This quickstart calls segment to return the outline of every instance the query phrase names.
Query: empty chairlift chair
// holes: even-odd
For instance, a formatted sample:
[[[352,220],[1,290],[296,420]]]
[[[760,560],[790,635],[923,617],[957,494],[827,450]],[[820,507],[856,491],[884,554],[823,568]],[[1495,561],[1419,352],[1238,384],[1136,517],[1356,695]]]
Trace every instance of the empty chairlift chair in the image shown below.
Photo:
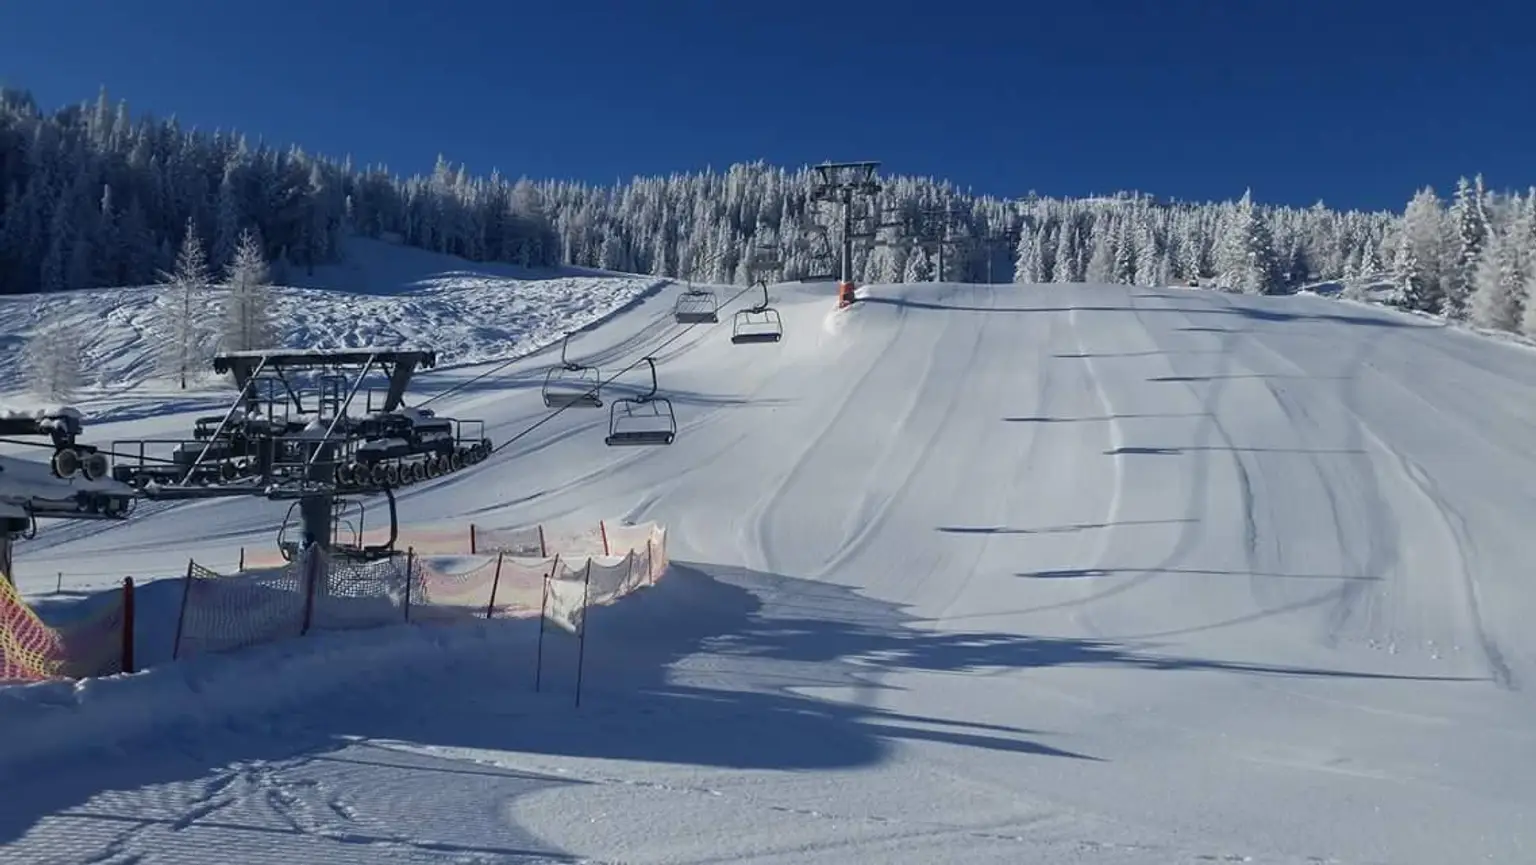
[[[761,304],[737,312],[733,318],[731,342],[735,344],[772,343],[780,341],[784,335],[782,320],[778,311],[769,306],[767,282],[760,280],[758,284],[762,285],[763,299]]]
[[[543,390],[543,398],[547,408],[598,408],[602,406],[600,372],[598,368],[586,366],[568,360],[566,354],[570,334],[566,334],[562,345],[560,366],[551,368],[546,375]]]
[[[701,289],[690,288],[679,296],[674,309],[675,322],[682,324],[718,323],[718,299],[714,292]]]
[[[648,392],[632,398],[621,398],[614,401],[611,408],[609,433],[604,442],[611,446],[671,445],[677,432],[675,415],[669,399],[657,396],[657,380],[654,360],[647,356],[644,361],[650,366],[651,386]]]

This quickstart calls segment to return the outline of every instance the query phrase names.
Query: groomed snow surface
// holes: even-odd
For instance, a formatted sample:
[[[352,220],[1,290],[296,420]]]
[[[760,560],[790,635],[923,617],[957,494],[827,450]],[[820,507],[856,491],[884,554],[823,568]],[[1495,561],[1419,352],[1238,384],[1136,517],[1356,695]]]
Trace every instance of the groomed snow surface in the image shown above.
[[[681,429],[670,448],[605,448],[606,409],[568,410],[469,471],[413,486],[399,497],[404,520],[421,526],[583,524],[620,517],[666,525],[673,568],[657,585],[591,614],[580,706],[574,705],[576,642],[563,631],[546,634],[540,689],[534,692],[534,622],[328,634],[107,680],[0,692],[6,735],[0,859],[8,862],[647,863],[1445,863],[1533,861],[1536,589],[1531,588],[1536,353],[1415,318],[1316,297],[1264,298],[1119,286],[914,285],[869,287],[853,310],[833,314],[829,285],[774,286],[788,335],[780,345],[732,346],[728,322],[684,330],[669,319],[678,285],[650,293],[572,341],[571,354],[615,372],[652,352]],[[246,547],[268,549],[285,505],[225,500],[150,508],[125,526],[54,527],[16,549],[20,585],[43,603],[58,571],[176,575],[189,555],[218,568]],[[557,346],[431,405],[442,414],[483,418],[499,443],[546,416],[537,388]],[[189,430],[194,413],[174,405],[144,421],[91,424],[94,440]],[[421,375],[422,395],[477,372],[469,368]],[[643,368],[626,373],[605,399],[646,385]],[[117,396],[124,416],[152,410]]]

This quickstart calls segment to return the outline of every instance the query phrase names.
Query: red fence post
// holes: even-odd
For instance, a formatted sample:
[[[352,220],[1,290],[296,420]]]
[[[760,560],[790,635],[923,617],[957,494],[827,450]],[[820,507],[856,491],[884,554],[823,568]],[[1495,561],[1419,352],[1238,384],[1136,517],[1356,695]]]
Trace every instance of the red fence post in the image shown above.
[[[605,521],[600,520],[600,531],[602,539],[604,555],[606,556],[611,555]]]
[[[135,672],[134,646],[135,642],[135,606],[133,577],[124,577],[122,589],[123,619],[121,635],[121,672],[130,674]]]

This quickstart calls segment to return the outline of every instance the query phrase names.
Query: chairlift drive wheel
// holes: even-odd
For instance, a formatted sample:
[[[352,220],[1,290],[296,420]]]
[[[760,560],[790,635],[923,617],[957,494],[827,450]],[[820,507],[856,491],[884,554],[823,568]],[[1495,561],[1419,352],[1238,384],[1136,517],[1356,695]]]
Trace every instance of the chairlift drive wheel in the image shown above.
[[[72,449],[66,448],[55,451],[50,460],[50,470],[54,476],[63,479],[70,479],[80,468],[80,458],[77,452]]]
[[[93,481],[99,480],[107,476],[110,471],[110,464],[106,455],[98,451],[93,451],[84,455],[81,461],[81,471],[86,480]]]

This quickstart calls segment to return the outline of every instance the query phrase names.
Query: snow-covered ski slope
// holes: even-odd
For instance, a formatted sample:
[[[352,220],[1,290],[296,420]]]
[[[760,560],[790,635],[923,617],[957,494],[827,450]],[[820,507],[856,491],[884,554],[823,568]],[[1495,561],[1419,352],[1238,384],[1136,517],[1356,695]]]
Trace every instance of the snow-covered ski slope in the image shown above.
[[[500,359],[558,340],[565,329],[586,325],[623,307],[639,294],[662,283],[656,278],[574,268],[532,270],[501,263],[478,263],[367,238],[348,238],[343,263],[317,267],[313,274],[291,266],[288,282],[272,289],[273,317],[285,346],[300,348],[343,348],[404,343],[437,349],[440,365],[454,366]],[[97,420],[128,414],[142,415],[147,397],[163,396],[155,405],[165,407],[217,406],[228,402],[227,381],[194,381],[189,393],[155,372],[158,308],[180,300],[157,286],[85,290],[49,295],[0,296],[0,403],[35,402],[22,391],[27,373],[24,343],[42,322],[64,324],[81,339],[83,379],[78,401]],[[214,290],[196,301],[212,311],[207,324],[219,330],[221,294]]]
[[[788,335],[781,345],[732,346],[726,324],[682,330],[669,319],[678,286],[667,287],[571,341],[571,353],[614,370],[654,351],[681,430],[670,448],[605,448],[606,411],[567,410],[472,470],[413,487],[399,499],[407,523],[511,525],[624,516],[666,524],[674,568],[659,585],[593,615],[580,708],[571,706],[572,640],[548,638],[541,691],[532,691],[532,631],[507,622],[479,629],[329,635],[85,688],[72,711],[148,715],[147,740],[52,757],[29,770],[0,816],[0,857],[16,861],[791,863],[1442,863],[1530,861],[1536,788],[1532,550],[1536,353],[1397,314],[1313,297],[1267,298],[1133,287],[916,284],[872,287],[853,310],[832,314],[830,286],[774,286]],[[283,506],[257,502],[188,503],[93,535],[74,528],[17,550],[19,570],[63,560],[133,566],[270,542]],[[449,414],[484,417],[499,443],[546,416],[536,384],[554,348],[432,405]],[[130,710],[132,686],[161,706]]]

